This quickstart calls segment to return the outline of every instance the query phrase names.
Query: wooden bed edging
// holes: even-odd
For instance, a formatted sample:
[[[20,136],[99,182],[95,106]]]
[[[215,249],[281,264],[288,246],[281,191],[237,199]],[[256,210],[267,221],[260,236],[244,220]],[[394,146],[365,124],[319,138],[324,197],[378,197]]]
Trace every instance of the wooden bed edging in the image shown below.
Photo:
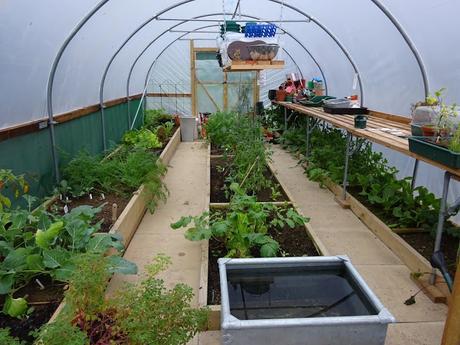
[[[417,284],[434,303],[447,303],[450,298],[450,294],[445,286],[443,279],[437,275],[435,285],[431,285],[427,283],[430,274],[423,274],[432,271],[432,267],[428,260],[419,253],[402,238],[390,228],[353,196],[348,193],[346,201],[349,203],[351,211],[370,229],[370,231],[380,239],[409,269],[413,274],[422,273],[423,275],[419,278],[411,274],[411,279]],[[322,183],[337,197],[341,197],[342,193],[342,188],[329,179],[325,179]]]
[[[109,232],[111,234],[121,234],[124,247],[127,248],[136,231],[138,226],[142,219],[146,211],[146,206],[143,197],[142,198],[143,184],[138,190],[133,193],[133,195],[125,208],[111,228]],[[163,164],[168,165],[180,142],[180,126],[173,135],[159,157]],[[66,304],[62,301],[51,317],[48,323],[53,322],[58,316]]]
[[[120,215],[117,220],[113,225],[109,233],[114,233],[121,234],[125,248],[127,248],[140,222],[146,211],[146,206],[142,194],[144,186],[142,185],[138,190],[134,192],[132,197],[122,213]],[[180,142],[180,128],[178,128],[159,157],[163,164],[168,165],[175,152],[177,147]]]

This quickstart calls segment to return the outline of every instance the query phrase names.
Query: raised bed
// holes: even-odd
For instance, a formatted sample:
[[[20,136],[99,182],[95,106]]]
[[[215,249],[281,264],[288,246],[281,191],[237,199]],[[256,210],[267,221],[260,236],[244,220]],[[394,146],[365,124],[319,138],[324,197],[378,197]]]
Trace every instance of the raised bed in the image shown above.
[[[221,307],[216,298],[220,290],[217,259],[222,256],[222,246],[216,240],[202,241],[201,251],[200,292],[198,298],[199,306],[207,306],[209,310],[208,330],[220,330],[220,315]],[[301,256],[308,255],[315,256],[329,254],[320,240],[312,233],[309,222],[303,226],[299,226],[293,229],[283,229],[282,233],[271,229],[271,234],[280,244],[281,249],[286,251],[287,256]],[[300,215],[303,215],[293,202],[289,193],[282,184],[278,181],[273,173],[273,167],[268,163],[268,171],[272,176],[285,200],[286,201],[264,201],[279,205],[283,205],[295,208]],[[211,157],[208,163],[208,167],[211,190],[210,197],[210,201],[212,200],[212,190],[216,185],[213,181],[213,161],[217,160],[222,158],[215,155],[218,151],[213,151],[210,146]],[[228,207],[228,203],[210,203],[210,209],[224,209]],[[212,301],[213,293],[214,289],[214,301]],[[298,244],[303,240],[303,245]]]
[[[436,303],[448,303],[450,296],[449,292],[441,277],[437,275],[436,282],[440,284],[431,285],[427,283],[430,274],[425,274],[432,271],[431,265],[427,259],[418,252],[398,234],[397,234],[367,208],[361,202],[351,195],[347,194],[347,202],[350,206],[351,211],[391,250],[392,250],[399,259],[408,267],[411,272],[416,273],[411,275],[412,279],[419,285],[430,299]],[[331,192],[335,194],[337,198],[341,198],[342,194],[342,187],[327,179],[323,182]],[[420,276],[417,274],[423,274]]]
[[[32,284],[33,287],[25,287],[27,293],[30,289],[29,298],[30,304],[35,307],[35,311],[29,318],[22,320],[4,317],[0,317],[0,328],[7,327],[11,328],[15,336],[20,335],[14,330],[19,329],[24,330],[23,337],[31,342],[32,337],[25,337],[29,331],[33,330],[47,322],[51,322],[58,316],[64,305],[62,301],[63,293],[63,289],[66,284],[60,283],[48,287],[48,281],[44,280],[43,283],[47,286],[46,293],[39,290],[38,285]],[[142,195],[143,185],[138,190],[134,192],[130,200],[125,202],[125,206],[115,222],[110,227],[106,232],[120,234],[125,248],[128,246],[136,230],[146,211],[146,206]],[[180,129],[178,128],[161,153],[159,159],[167,166],[173,156],[180,141]],[[55,196],[43,204],[47,209],[55,202],[59,202],[59,197]],[[94,203],[92,205],[96,206],[111,200],[101,200],[93,199]],[[2,318],[9,322],[2,323]],[[81,202],[82,205],[87,203]]]
[[[211,180],[211,190],[210,203],[228,203],[230,199],[226,196],[224,188],[229,185],[225,181],[226,176],[224,171],[223,173],[220,168],[224,168],[228,165],[228,161],[225,161],[223,157],[215,156],[211,158],[210,166]],[[256,194],[258,202],[279,202],[290,201],[284,190],[268,165],[265,177],[271,181],[275,190],[279,194],[276,198],[272,198],[272,190],[269,188],[265,188]]]
[[[115,225],[116,220],[119,218],[130,201],[130,198],[124,197],[113,193],[107,194],[99,194],[93,193],[90,195],[85,195],[80,198],[72,199],[69,203],[64,200],[60,200],[59,197],[54,197],[53,202],[49,203],[47,207],[50,208],[56,207],[57,211],[64,215],[63,207],[67,204],[69,209],[82,205],[87,205],[95,207],[105,203],[100,213],[96,214],[95,221],[102,221],[100,232],[109,232]],[[167,142],[163,149],[156,149],[152,150],[152,154],[160,154],[159,158],[166,166],[170,159],[171,158],[166,156],[171,154],[168,148],[172,142],[180,142],[180,129],[178,126],[173,135]],[[119,147],[103,159],[104,160],[108,159],[118,151]],[[140,191],[138,190],[132,193],[135,195]],[[112,209],[114,204],[116,204],[116,210]]]

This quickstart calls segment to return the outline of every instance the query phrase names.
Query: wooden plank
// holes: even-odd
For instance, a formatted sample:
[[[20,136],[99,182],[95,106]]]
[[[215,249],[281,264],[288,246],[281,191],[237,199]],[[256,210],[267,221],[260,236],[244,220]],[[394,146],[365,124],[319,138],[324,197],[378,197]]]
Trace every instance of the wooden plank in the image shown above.
[[[217,53],[218,49],[217,48],[201,47],[196,47],[192,50],[195,52],[213,52]]]
[[[201,255],[200,276],[200,280],[198,298],[198,303],[199,307],[203,307],[207,306],[208,302],[207,298],[208,288],[208,281],[209,259],[209,241],[202,241],[201,248]],[[206,207],[206,211],[209,212],[210,208],[210,181],[211,177],[210,173],[211,167],[210,160],[210,150],[211,152],[210,143],[207,146],[207,157],[206,166],[207,164],[206,173],[206,180],[208,193],[206,193],[205,199]]]
[[[191,79],[191,83],[192,105],[192,116],[197,116],[196,95],[197,95],[196,90],[196,66],[195,61],[196,55],[194,45],[194,41],[190,39],[190,61]]]
[[[345,123],[345,120],[337,119],[340,117],[347,117],[345,116],[338,116],[330,115],[320,110],[316,109],[284,102],[272,102],[302,114],[324,120],[338,128],[341,128],[346,130],[353,135],[359,137],[364,138],[393,150],[397,151],[418,160],[422,161],[439,168],[442,170],[450,172],[453,176],[453,178],[458,179],[460,178],[460,169],[455,169],[444,165],[409,151],[408,140],[404,138],[400,138],[392,135],[388,136],[388,133],[379,132],[377,133],[364,129],[356,129],[351,123]],[[391,127],[391,122],[389,122],[387,127]]]
[[[383,222],[356,199],[347,193],[347,200],[353,213],[401,260],[413,273],[421,273],[422,277],[414,280],[421,288],[424,287],[424,292],[434,303],[446,303],[450,297],[448,291],[442,287],[444,283],[441,277],[437,276],[437,281],[436,285],[425,288],[428,285],[423,283],[425,279],[426,273],[431,272],[431,265],[427,260],[403,239],[396,234]],[[334,183],[330,180],[326,180],[324,183],[334,194],[338,196],[342,194],[342,188]]]
[[[36,120],[5,128],[0,130],[0,141],[8,140],[12,138],[39,131],[48,127],[48,117],[44,117]],[[94,104],[88,106],[63,113],[55,115],[53,116],[54,121],[60,124],[74,120],[88,115],[98,111],[100,108],[99,104]],[[124,103],[128,100],[125,96],[117,99],[111,100],[104,103],[105,107],[109,107]],[[130,96],[130,99],[138,99],[143,95],[139,94]]]
[[[456,345],[460,344],[460,285],[460,263],[457,267],[456,276],[455,274],[454,286],[452,295],[452,299],[449,305],[449,309],[447,319],[445,325],[442,341],[441,345]]]
[[[289,201],[275,201],[273,202],[258,202],[258,204],[265,204],[277,206],[287,206],[291,205],[291,202]],[[230,205],[230,203],[210,203],[209,206],[212,209],[216,209],[220,210],[223,209],[227,209]],[[287,192],[283,189],[284,192],[286,193]]]
[[[253,71],[268,69],[284,69],[284,61],[279,61],[273,60],[275,61],[232,61],[232,64],[229,66],[224,68],[225,71],[248,71],[255,70]]]
[[[372,110],[369,111],[370,115],[384,119],[389,120],[394,122],[398,122],[402,124],[410,124],[411,120],[411,118],[399,115],[395,115],[381,112]]]
[[[417,285],[433,303],[442,303],[447,304],[448,298],[446,294],[442,292],[439,288],[441,284],[445,284],[441,277],[437,277],[436,282],[433,286],[430,282],[430,275],[422,275],[421,277],[417,277],[411,274],[411,278]]]

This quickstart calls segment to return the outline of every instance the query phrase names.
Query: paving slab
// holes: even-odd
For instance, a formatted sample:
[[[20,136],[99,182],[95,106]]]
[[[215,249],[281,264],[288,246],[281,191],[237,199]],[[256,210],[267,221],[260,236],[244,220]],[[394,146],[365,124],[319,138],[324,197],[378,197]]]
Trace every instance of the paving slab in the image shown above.
[[[415,298],[417,303],[407,306],[403,302],[420,290],[410,278],[410,271],[405,265],[357,265],[355,266],[366,282],[382,302],[385,307],[387,307],[397,320],[397,322],[415,322],[438,321],[445,321],[447,314],[447,306],[443,304],[435,304],[421,291]]]
[[[385,345],[439,345],[442,338],[444,327],[444,322],[419,322],[417,323],[407,323],[390,325],[388,331]]]
[[[318,236],[328,250],[331,255],[340,255],[345,254],[349,256],[354,265],[361,264],[365,264],[370,265],[375,264],[382,265],[402,265],[401,261],[392,251],[382,244],[380,240],[373,234],[369,231],[331,231],[335,229],[331,229],[327,231],[318,232]]]
[[[158,276],[165,280],[166,286],[171,287],[178,283],[184,283],[192,287],[195,292],[193,303],[197,304],[197,297],[199,289],[201,260],[201,243],[188,241],[183,235],[185,230],[172,230],[170,224],[180,219],[181,216],[190,215],[198,215],[208,208],[209,182],[206,177],[208,173],[207,169],[208,151],[207,146],[203,143],[197,142],[195,143],[180,143],[175,154],[170,161],[168,171],[165,177],[164,181],[169,191],[169,197],[165,203],[159,205],[154,214],[146,213],[125,253],[124,257],[137,263],[139,270],[138,274],[133,276],[116,275],[109,284],[108,293],[112,293],[123,286],[125,282],[138,282],[145,274],[145,265],[151,262],[155,255],[161,253],[170,257],[172,261],[171,266]]]

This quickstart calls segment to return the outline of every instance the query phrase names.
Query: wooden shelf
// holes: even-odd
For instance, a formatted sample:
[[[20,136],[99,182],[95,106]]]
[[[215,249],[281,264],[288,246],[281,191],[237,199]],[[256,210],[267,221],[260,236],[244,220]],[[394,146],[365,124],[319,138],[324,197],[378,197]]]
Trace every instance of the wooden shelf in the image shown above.
[[[277,69],[283,69],[285,65],[284,61],[280,60],[266,61],[254,61],[232,61],[232,65],[224,68],[224,71],[230,72],[233,71],[248,71],[254,70]]]

